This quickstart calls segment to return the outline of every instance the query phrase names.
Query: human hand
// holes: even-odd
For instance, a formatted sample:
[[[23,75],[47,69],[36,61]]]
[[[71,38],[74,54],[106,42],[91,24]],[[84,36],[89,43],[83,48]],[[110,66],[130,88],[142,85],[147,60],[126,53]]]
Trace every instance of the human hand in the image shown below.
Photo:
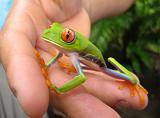
[[[36,47],[41,53],[44,59],[47,60],[51,56],[50,53],[45,52],[46,47],[52,47],[48,44],[40,40],[40,35],[43,30],[51,24],[51,22],[58,21],[62,23],[65,26],[73,27],[73,28],[87,36],[89,36],[90,28],[90,19],[94,21],[100,18],[92,15],[88,16],[89,10],[87,6],[88,4],[84,5],[86,9],[83,9],[83,2],[81,7],[79,0],[75,0],[72,4],[67,4],[67,1],[61,2],[49,0],[35,0],[21,1],[15,0],[10,13],[2,30],[0,36],[0,58],[3,65],[7,74],[10,86],[15,95],[18,99],[22,107],[27,114],[31,117],[41,117],[47,109],[49,101],[49,94],[48,89],[45,83],[39,66],[35,57],[34,48]],[[91,73],[87,73],[88,80],[84,83],[84,86],[79,87],[72,91],[66,94],[62,95],[57,95],[53,92],[51,92],[50,97],[50,101],[52,105],[66,114],[70,117],[84,117],[84,118],[101,116],[102,117],[118,117],[118,115],[111,107],[119,106],[123,106],[124,103],[131,107],[140,109],[144,107],[139,105],[139,101],[138,97],[131,98],[127,89],[121,91],[117,89],[118,83],[108,80],[109,77],[106,74],[105,79],[101,79],[101,76],[98,72],[96,75]],[[59,82],[59,78],[69,78],[72,76],[65,74],[56,64],[51,70],[50,78],[56,78]],[[147,103],[147,95],[146,100],[145,106]],[[107,90],[113,90],[111,91],[105,91]],[[64,8],[63,10],[59,8]]]

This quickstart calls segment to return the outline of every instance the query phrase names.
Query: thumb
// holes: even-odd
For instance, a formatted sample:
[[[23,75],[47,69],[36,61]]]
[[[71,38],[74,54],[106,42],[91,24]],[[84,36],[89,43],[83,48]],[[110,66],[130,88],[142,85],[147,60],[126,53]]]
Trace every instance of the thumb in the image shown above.
[[[29,116],[34,117],[38,117],[42,116],[47,109],[48,105],[48,99],[49,101],[48,94],[48,90],[45,84],[44,79],[41,73],[41,71],[39,65],[36,60],[34,52],[34,48],[33,44],[22,30],[15,30],[15,27],[19,29],[23,27],[20,27],[16,25],[13,25],[17,23],[13,23],[14,19],[13,21],[4,26],[2,31],[0,33],[0,59],[6,72],[8,79],[9,85],[16,96],[23,109]]]

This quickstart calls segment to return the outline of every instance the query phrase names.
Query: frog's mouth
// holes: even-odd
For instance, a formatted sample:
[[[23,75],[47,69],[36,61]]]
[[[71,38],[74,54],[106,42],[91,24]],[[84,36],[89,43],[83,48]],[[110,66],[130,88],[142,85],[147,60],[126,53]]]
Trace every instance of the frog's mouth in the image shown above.
[[[63,48],[63,46],[59,45],[59,44],[49,40],[49,39],[43,37],[43,41],[44,39],[45,41],[50,43],[56,46],[57,47]]]
[[[55,42],[51,41],[48,39],[43,37],[43,40],[50,43],[54,45],[54,47],[60,51],[60,52],[68,54],[66,53],[73,52],[71,51],[66,49],[62,46]]]

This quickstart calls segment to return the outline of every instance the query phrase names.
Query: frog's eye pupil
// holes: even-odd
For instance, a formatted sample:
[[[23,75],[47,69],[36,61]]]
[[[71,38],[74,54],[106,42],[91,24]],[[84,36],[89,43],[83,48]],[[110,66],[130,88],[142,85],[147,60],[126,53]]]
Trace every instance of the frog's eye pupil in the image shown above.
[[[73,41],[75,36],[74,35],[74,31],[70,30],[72,29],[65,28],[61,35],[63,41],[69,43]]]
[[[66,35],[66,39],[68,39],[69,38],[69,34],[67,33]]]

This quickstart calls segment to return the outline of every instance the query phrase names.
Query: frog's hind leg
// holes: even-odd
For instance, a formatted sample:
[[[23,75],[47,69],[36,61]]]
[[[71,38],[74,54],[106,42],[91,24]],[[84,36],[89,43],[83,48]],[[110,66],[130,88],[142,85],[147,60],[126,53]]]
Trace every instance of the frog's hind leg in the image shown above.
[[[66,83],[60,87],[56,87],[55,85],[52,85],[52,88],[56,90],[57,93],[63,93],[67,92],[72,89],[78,86],[83,83],[86,79],[86,78],[80,65],[80,63],[78,59],[76,57],[74,53],[72,53],[70,54],[71,60],[72,61],[74,68],[75,66],[77,73],[78,71],[78,75],[76,76],[71,80]]]
[[[139,80],[137,76],[128,70],[113,58],[108,58],[108,60],[112,65],[118,69],[119,70],[114,70],[106,68],[105,69],[105,73],[106,73],[117,79],[126,80],[124,81],[117,81],[122,83],[122,85],[118,87],[120,90],[124,88],[125,87],[129,88],[130,92],[130,96],[133,97],[135,96],[135,91],[138,95],[140,100],[140,104],[143,105],[144,105],[145,101],[144,96],[144,94],[148,94],[147,90],[141,86]]]
[[[116,70],[110,69],[106,67],[104,69],[103,67],[103,72],[107,74],[107,75],[111,75],[110,76],[115,78],[118,79],[123,80],[130,81],[130,77],[125,74],[120,72]]]

